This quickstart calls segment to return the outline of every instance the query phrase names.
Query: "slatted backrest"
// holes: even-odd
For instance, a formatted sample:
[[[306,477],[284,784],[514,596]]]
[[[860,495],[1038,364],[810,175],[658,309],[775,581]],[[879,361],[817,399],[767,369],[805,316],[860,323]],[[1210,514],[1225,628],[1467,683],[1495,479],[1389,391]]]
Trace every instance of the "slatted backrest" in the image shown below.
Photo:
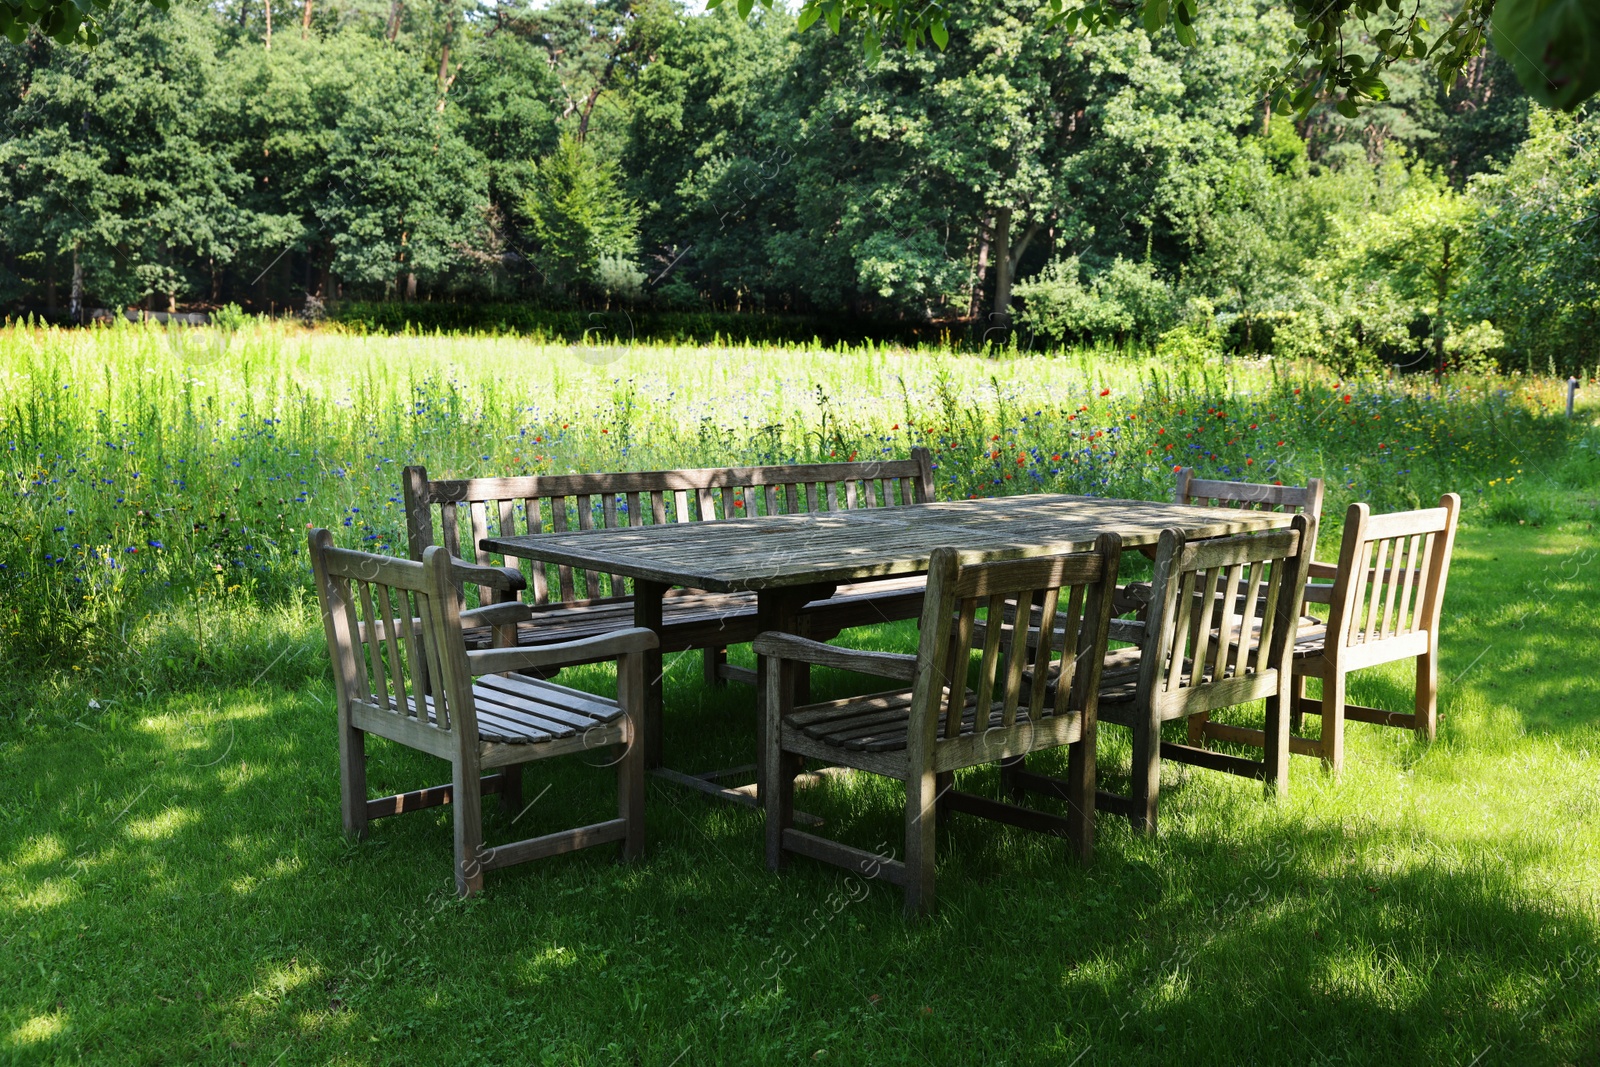
[[[314,529],[308,535],[312,566],[335,676],[337,697],[345,706],[358,705],[440,731],[464,732],[475,740],[476,725],[470,698],[470,679],[463,688],[465,654],[448,555],[440,549],[430,553],[426,563],[336,548],[328,530]]]
[[[1069,555],[994,561],[944,548],[933,553],[921,627],[920,666],[913,702],[918,717],[911,729],[912,765],[941,746],[960,742],[964,718],[977,742],[973,755],[985,762],[1028,751],[1028,740],[1040,722],[1062,714],[1087,714],[1092,722],[1106,648],[1121,541],[1116,533],[1101,535],[1094,551]],[[1029,647],[1030,618],[1041,635],[1033,649]],[[971,698],[975,711],[963,711]]]
[[[1164,530],[1158,547],[1139,679],[1140,695],[1155,704],[1165,720],[1278,694],[1282,673],[1287,671],[1314,538],[1314,521],[1298,514],[1289,529],[1222,538],[1186,541],[1180,530]]]
[[[1183,468],[1176,472],[1175,500],[1177,504],[1241,508],[1251,510],[1290,511],[1308,515],[1315,520],[1320,519],[1323,495],[1323,479],[1313,478],[1303,487],[1203,479],[1195,478],[1193,468]]]
[[[1447,493],[1436,508],[1374,516],[1365,503],[1352,504],[1347,513],[1336,578],[1330,602],[1328,642],[1335,649],[1361,645],[1370,652],[1378,644],[1417,634],[1436,634],[1460,508],[1460,495]]]
[[[506,536],[836,510],[930,502],[934,499],[931,454],[918,447],[910,459],[844,463],[444,480],[429,480],[423,466],[405,467],[403,483],[410,555],[417,560],[428,545],[440,544],[453,555],[480,563],[501,563],[478,547],[484,536]],[[530,603],[570,603],[631,595],[630,583],[621,576],[579,570],[563,565],[540,566],[521,561],[530,578],[526,596]],[[478,587],[479,604],[492,601],[492,590]]]

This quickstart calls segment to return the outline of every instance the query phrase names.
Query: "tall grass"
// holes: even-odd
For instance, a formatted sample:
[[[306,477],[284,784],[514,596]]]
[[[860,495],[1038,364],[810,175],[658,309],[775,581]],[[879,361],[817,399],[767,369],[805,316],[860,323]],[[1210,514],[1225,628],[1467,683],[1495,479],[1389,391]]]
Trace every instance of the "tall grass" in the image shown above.
[[[1315,475],[1329,479],[1329,516],[1357,498],[1386,509],[1433,501],[1446,488],[1464,493],[1471,517],[1535,523],[1593,506],[1562,489],[1593,482],[1600,451],[1558,417],[1559,384],[1525,377],[1454,378],[1437,390],[1429,378],[1339,381],[1316,367],[1245,363],[1174,368],[1100,352],[992,360],[937,350],[619,345],[553,346],[505,338],[358,336],[259,324],[235,332],[136,326],[67,331],[14,324],[0,330],[0,459],[10,503],[0,521],[0,633],[11,665],[91,668],[113,651],[123,659],[151,626],[205,635],[201,612],[221,607],[296,612],[308,586],[301,543],[308,525],[332,526],[348,545],[405,552],[399,469],[416,462],[441,475],[641,469],[903,455],[918,444],[934,448],[943,498],[1034,491],[1165,498],[1177,464],[1217,477],[1295,484]]]

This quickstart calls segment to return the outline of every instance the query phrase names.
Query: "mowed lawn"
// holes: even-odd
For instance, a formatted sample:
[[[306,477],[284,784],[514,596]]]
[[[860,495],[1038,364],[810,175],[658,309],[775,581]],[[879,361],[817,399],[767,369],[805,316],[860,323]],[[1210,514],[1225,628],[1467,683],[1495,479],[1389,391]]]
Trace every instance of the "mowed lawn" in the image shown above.
[[[90,705],[72,686],[54,690],[0,744],[0,1062],[137,1064],[838,1063],[977,1064],[1600,1064],[1600,542],[1590,522],[1476,525],[1461,532],[1445,608],[1441,737],[1430,747],[1401,732],[1352,723],[1347,770],[1338,782],[1297,756],[1288,801],[1267,803],[1253,784],[1195,769],[1165,769],[1160,834],[1147,840],[1104,817],[1092,867],[1067,862],[1063,843],[957,815],[940,838],[940,910],[931,921],[905,923],[898,891],[799,859],[780,877],[763,865],[760,816],[651,780],[648,861],[623,869],[606,847],[491,874],[480,899],[452,899],[449,808],[380,821],[360,845],[341,837],[330,678],[312,608],[258,616],[218,633],[251,668],[177,695],[131,692]],[[750,761],[754,745],[750,689],[705,690],[695,655],[669,659],[667,761],[695,771]],[[530,807],[513,829],[491,806],[490,841],[565,826],[612,803],[612,774],[577,762],[529,774]],[[827,831],[869,848],[899,842],[897,786],[848,778],[802,792],[799,805],[826,818]],[[375,741],[372,787],[399,790],[442,780],[444,765]],[[1353,677],[1352,700],[1408,710],[1408,677],[1400,666]],[[844,635],[860,647],[909,649],[914,631],[905,625]],[[1105,728],[1100,771],[1115,781],[1129,754],[1121,730]],[[863,680],[824,675],[817,690],[847,692]],[[569,677],[605,689],[611,680],[597,667]]]

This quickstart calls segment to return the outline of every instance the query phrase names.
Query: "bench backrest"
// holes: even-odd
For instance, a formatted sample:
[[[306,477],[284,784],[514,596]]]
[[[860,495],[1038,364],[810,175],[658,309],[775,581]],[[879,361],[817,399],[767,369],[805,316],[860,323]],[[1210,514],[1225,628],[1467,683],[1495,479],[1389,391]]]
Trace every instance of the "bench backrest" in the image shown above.
[[[1283,510],[1306,514],[1313,519],[1320,519],[1323,496],[1323,479],[1311,478],[1304,487],[1203,479],[1194,477],[1194,469],[1185,467],[1176,472],[1175,502],[1182,505],[1195,504],[1203,506],[1236,507],[1253,510]]]
[[[1338,567],[1331,598],[1326,654],[1344,660],[1376,663],[1432,651],[1429,634],[1436,636],[1460,508],[1460,496],[1447,492],[1437,508],[1373,515],[1365,503],[1352,504],[1347,512]]]
[[[477,728],[456,594],[459,581],[445,552],[433,551],[421,562],[337,548],[328,530],[316,529],[308,532],[310,557],[336,683],[336,699],[346,708],[357,706],[395,718],[386,735],[403,738],[425,732],[460,733],[469,745],[477,740]]]
[[[682,470],[430,480],[423,466],[405,467],[403,485],[410,556],[417,560],[428,546],[441,544],[454,556],[481,563],[498,562],[479,549],[480,540],[491,533],[502,536],[825,511],[931,502],[934,498],[931,456],[926,448],[914,448],[910,459]],[[625,578],[561,566],[533,567],[527,598],[530,603],[572,602],[630,595]],[[483,604],[493,598],[490,590],[480,589]]]
[[[1143,655],[1140,660],[1139,690],[1165,720],[1280,695],[1289,665],[1314,537],[1312,520],[1300,514],[1289,529],[1221,538],[1186,541],[1180,530],[1164,530],[1157,551]],[[1253,625],[1258,610],[1261,623]]]
[[[985,563],[947,548],[933,552],[924,604],[908,754],[914,767],[935,764],[942,769],[993,761],[1030,752],[1035,733],[1062,716],[1080,716],[1092,731],[1122,543],[1117,533],[1102,534],[1093,552]],[[975,724],[966,738],[961,736],[976,654]],[[1015,620],[1039,618],[1038,634],[1047,635],[1030,648],[1030,627]],[[982,632],[981,642],[974,648],[975,634]]]

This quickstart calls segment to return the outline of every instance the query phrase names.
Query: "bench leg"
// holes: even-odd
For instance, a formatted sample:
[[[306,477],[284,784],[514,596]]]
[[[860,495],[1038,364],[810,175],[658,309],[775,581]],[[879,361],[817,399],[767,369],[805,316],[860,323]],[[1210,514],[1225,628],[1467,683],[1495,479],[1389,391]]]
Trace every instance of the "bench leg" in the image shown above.
[[[1437,719],[1438,664],[1436,654],[1425,654],[1417,657],[1417,672],[1415,702],[1415,729],[1419,738],[1431,742],[1436,738]]]
[[[643,672],[641,702],[641,730],[646,769],[661,766],[663,757],[663,659],[659,646],[640,653],[643,660]],[[660,635],[663,627],[663,599],[667,586],[655,582],[635,581],[634,586],[635,625],[651,629]]]
[[[625,836],[621,846],[620,857],[623,862],[631,862],[643,857],[645,846],[645,793],[646,749],[644,727],[640,719],[631,717],[641,705],[646,685],[644,656],[634,652],[619,659],[619,702],[629,719],[629,731],[617,765],[617,779],[619,816],[626,822]]]
[[[723,647],[709,647],[703,650],[703,666],[704,682],[707,687],[714,687],[726,685],[726,680],[721,676],[719,668],[727,662],[727,650]]]
[[[1307,676],[1302,674],[1295,674],[1292,680],[1292,692],[1293,698],[1291,703],[1290,722],[1291,733],[1298,734],[1302,732],[1304,714],[1300,704],[1305,698]]]
[[[364,748],[364,732],[350,725],[347,716],[341,711],[340,718],[339,755],[341,774],[341,797],[344,832],[355,840],[364,839],[368,832],[366,760]]]
[[[1068,797],[1069,839],[1079,860],[1086,865],[1092,860],[1095,830],[1097,735],[1097,723],[1092,721],[1086,727],[1081,740],[1069,746],[1067,787]]]

